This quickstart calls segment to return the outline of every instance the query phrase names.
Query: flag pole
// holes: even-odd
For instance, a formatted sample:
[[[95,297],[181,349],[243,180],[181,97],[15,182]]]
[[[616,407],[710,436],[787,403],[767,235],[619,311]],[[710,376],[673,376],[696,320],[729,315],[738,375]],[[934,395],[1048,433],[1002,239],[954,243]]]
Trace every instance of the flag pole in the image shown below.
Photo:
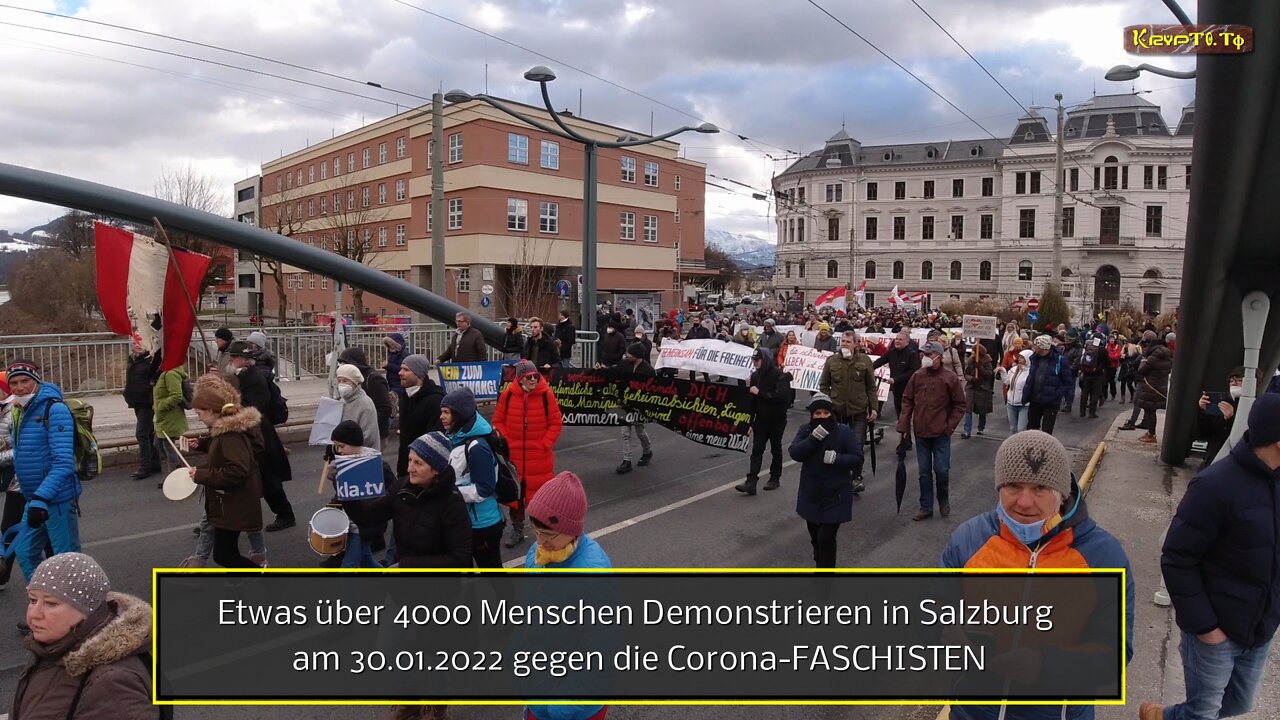
[[[158,218],[152,218],[158,236],[166,247],[170,264],[178,278],[181,289],[195,319],[195,326],[200,336],[202,348],[204,352],[206,369],[214,364],[211,352],[199,320],[198,311],[192,299],[175,256],[173,247],[169,238]]]

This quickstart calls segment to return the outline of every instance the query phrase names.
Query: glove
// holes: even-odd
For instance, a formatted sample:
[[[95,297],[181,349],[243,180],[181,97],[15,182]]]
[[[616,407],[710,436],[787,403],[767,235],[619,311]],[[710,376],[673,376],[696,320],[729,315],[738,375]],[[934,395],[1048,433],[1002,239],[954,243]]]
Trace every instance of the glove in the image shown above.
[[[820,442],[824,440],[829,434],[826,428],[821,425],[816,425],[810,435],[816,440]]]
[[[837,454],[835,450],[828,450],[824,452],[823,459],[824,464],[830,465],[834,465],[836,458]]]
[[[43,500],[35,499],[30,504],[27,511],[27,523],[29,527],[34,529],[43,526],[50,516]]]
[[[336,455],[333,448],[332,444],[330,444],[325,446],[325,452],[324,450],[323,460],[326,462],[331,462],[335,459]]]

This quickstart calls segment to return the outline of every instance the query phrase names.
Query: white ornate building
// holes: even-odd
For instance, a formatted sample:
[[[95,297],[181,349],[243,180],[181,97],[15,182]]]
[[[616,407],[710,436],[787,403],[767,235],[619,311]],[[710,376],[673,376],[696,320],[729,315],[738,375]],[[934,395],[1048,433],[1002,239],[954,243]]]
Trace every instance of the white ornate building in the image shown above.
[[[864,147],[842,129],[819,150],[801,159],[773,180],[778,219],[776,289],[785,295],[803,294],[805,303],[835,286],[859,283],[866,279],[868,304],[885,305],[894,286],[905,292],[928,291],[934,306],[953,299],[995,299],[1007,301],[1038,295],[1052,268],[1055,142],[1048,120],[1032,110],[1021,119],[1005,144],[989,138]],[[1189,201],[1194,103],[1185,107],[1176,129],[1167,127],[1157,106],[1136,95],[1101,95],[1067,112],[1064,135],[1063,288],[1076,318],[1124,302],[1155,314],[1177,308]]]

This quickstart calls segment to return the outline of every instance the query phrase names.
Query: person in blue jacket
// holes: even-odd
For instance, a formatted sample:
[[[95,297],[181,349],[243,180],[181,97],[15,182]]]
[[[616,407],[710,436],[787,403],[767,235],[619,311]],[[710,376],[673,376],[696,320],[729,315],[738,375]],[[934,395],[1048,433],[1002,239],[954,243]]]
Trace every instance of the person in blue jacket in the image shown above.
[[[413,354],[403,334],[396,332],[383,338],[383,343],[387,350],[387,360],[384,366],[388,384],[391,390],[403,396],[404,393],[399,380],[399,371],[404,359]]]
[[[852,520],[853,488],[850,472],[863,460],[862,443],[849,426],[836,421],[832,399],[821,393],[816,393],[809,404],[810,421],[800,427],[789,448],[790,458],[802,464],[795,512],[806,521],[813,548],[814,565],[819,568],[834,568],[836,564],[836,538],[840,525]]]
[[[541,487],[527,507],[526,514],[534,526],[536,541],[526,554],[525,565],[527,569],[563,568],[588,569],[612,568],[612,563],[603,548],[584,532],[584,522],[588,504],[585,492],[578,476],[568,471],[562,471]],[[524,720],[604,720],[609,707],[601,705],[530,705],[525,708]]]
[[[472,552],[477,568],[497,568],[502,566],[500,541],[504,525],[504,520],[495,495],[497,483],[497,467],[494,451],[488,439],[493,430],[489,422],[477,414],[475,397],[469,389],[462,387],[449,392],[441,402],[440,416],[445,432],[449,435],[452,448],[450,462],[455,471],[457,488],[468,505],[468,515],[471,519],[473,546]]]
[[[55,554],[80,551],[77,500],[83,490],[76,472],[74,419],[57,385],[42,381],[39,367],[31,360],[15,360],[9,365],[7,375],[15,407],[12,413],[10,433],[14,456],[14,469],[21,491],[27,502],[22,521],[28,526],[15,539],[15,555],[28,582],[43,559],[47,544]]]
[[[1074,378],[1070,364],[1060,351],[1053,346],[1052,339],[1047,335],[1039,335],[1033,342],[1034,353],[1029,362],[1028,378],[1024,387],[1023,401],[1028,407],[1028,429],[1039,430],[1052,435],[1057,416],[1063,404],[1074,389]]]

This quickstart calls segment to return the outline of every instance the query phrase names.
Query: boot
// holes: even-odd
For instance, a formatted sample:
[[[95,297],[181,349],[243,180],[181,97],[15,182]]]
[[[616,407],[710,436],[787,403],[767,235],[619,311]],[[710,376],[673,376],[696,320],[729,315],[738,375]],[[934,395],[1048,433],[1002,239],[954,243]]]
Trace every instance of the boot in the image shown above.
[[[913,521],[920,521],[932,518],[933,514],[931,511],[919,510],[912,518]]]
[[[777,489],[780,485],[780,479],[775,477],[770,477],[764,486],[764,490],[768,491]]]
[[[742,483],[736,485],[734,489],[749,496],[753,496],[756,495],[756,487],[759,479],[755,477],[749,477]]]
[[[852,487],[852,492],[856,495],[861,493],[865,491],[865,485],[862,477],[858,476],[853,480]]]
[[[652,451],[645,451],[641,456],[636,464],[639,467],[643,467],[649,465],[652,459],[653,455]]]
[[[939,511],[941,516],[945,518],[949,516],[950,512],[950,507],[948,502],[939,502]]]
[[[626,474],[631,472],[633,468],[630,460],[625,460],[616,468],[615,472],[618,474]]]
[[[1127,422],[1120,426],[1119,430],[1128,431],[1136,429],[1136,425],[1131,422]]]
[[[291,516],[280,516],[264,528],[265,532],[275,532],[296,526],[296,519]]]
[[[523,523],[517,523],[513,522],[508,529],[507,536],[503,543],[506,548],[513,548],[522,543],[525,539],[525,535],[523,531]]]

